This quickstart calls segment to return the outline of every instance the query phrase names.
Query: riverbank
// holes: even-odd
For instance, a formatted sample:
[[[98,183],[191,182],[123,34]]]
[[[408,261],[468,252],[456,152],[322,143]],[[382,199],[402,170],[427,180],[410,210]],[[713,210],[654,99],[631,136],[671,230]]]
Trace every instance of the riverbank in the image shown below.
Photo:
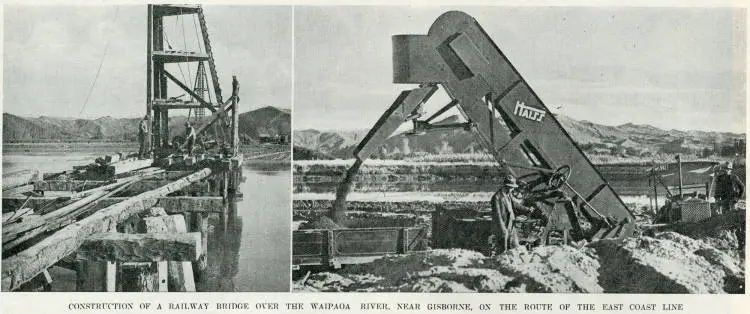
[[[3,156],[10,155],[26,154],[37,155],[52,155],[64,153],[68,153],[80,155],[93,155],[112,154],[118,152],[137,152],[140,145],[136,142],[44,142],[34,143],[28,142],[26,143],[4,143],[2,148]],[[266,160],[291,161],[291,146],[288,144],[284,144],[262,143],[264,144],[240,144],[240,151],[244,156],[245,160]]]

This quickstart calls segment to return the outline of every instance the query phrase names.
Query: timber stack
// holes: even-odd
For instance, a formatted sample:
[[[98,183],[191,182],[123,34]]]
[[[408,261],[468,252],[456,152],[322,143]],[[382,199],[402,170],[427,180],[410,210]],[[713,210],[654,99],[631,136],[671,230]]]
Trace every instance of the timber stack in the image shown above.
[[[76,271],[77,291],[196,291],[195,279],[203,276],[207,266],[208,224],[209,214],[218,215],[220,222],[226,220],[229,204],[234,200],[241,173],[242,156],[205,158],[187,165],[184,161],[160,167],[152,166],[156,164],[168,164],[163,160],[143,159],[117,154],[99,158],[92,164],[57,173],[40,173],[36,171],[26,171],[8,174],[3,177],[2,254],[2,290],[49,291],[53,279],[48,270],[54,265]]]

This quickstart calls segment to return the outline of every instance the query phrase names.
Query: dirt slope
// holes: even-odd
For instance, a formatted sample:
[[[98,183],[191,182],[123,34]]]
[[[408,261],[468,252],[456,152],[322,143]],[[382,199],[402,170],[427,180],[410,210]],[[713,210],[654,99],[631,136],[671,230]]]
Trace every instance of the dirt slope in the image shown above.
[[[460,292],[593,293],[744,293],[744,259],[739,257],[737,246],[727,245],[719,249],[711,244],[731,242],[731,238],[722,240],[707,238],[696,239],[670,231],[657,234],[653,237],[642,236],[627,239],[620,243],[609,239],[591,243],[580,249],[569,246],[556,246],[538,247],[528,252],[524,247],[508,251],[494,257],[489,257],[477,252],[459,249],[441,249],[402,255],[387,256],[368,264],[353,265],[334,272],[323,272],[312,274],[305,279],[296,281],[293,288],[297,291]]]

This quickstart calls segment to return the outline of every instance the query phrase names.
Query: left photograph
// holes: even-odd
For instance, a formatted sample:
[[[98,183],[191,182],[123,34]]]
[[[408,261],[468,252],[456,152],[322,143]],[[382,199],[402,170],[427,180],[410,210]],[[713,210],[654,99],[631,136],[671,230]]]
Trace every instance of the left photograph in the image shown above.
[[[286,292],[290,290],[290,182],[293,33],[292,6],[127,5],[123,6],[4,6],[4,10],[2,190],[2,291],[201,292]]]

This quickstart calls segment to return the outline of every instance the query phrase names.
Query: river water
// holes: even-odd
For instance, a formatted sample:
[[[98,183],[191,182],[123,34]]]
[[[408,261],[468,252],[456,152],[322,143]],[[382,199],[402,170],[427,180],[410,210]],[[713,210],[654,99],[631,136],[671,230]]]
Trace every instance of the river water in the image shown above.
[[[246,163],[243,167],[244,180],[238,188],[244,197],[229,205],[228,217],[222,219],[216,214],[209,219],[208,269],[205,277],[195,280],[198,291],[287,292],[290,288],[291,252],[290,234],[291,230],[290,191],[291,174],[289,163]],[[42,172],[53,172],[71,169],[75,165],[84,165],[92,162],[101,154],[94,155],[90,153],[12,153],[2,155],[2,172],[12,172],[25,169],[38,169]],[[50,271],[53,278],[53,291],[75,291],[75,272],[54,266]]]

